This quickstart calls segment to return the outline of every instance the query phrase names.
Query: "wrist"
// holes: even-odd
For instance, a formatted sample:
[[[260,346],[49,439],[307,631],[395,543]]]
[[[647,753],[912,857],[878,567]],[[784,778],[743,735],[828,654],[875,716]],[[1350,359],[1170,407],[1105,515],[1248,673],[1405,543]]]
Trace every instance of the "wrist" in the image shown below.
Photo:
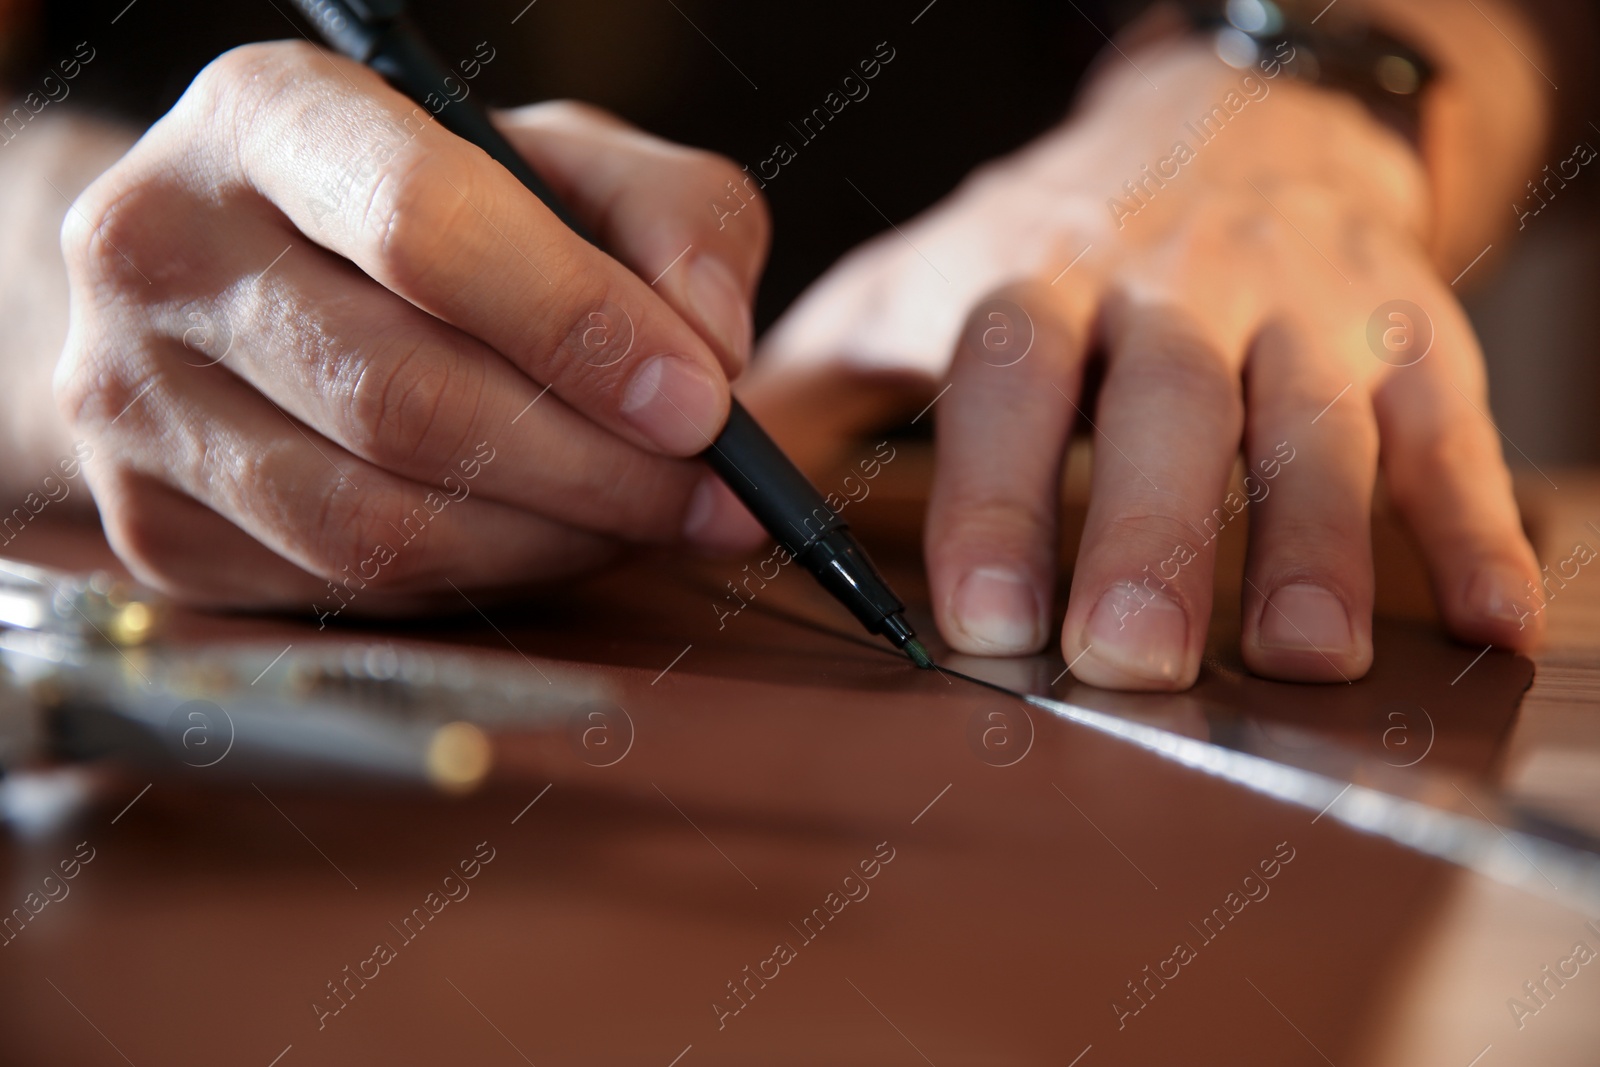
[[[1127,198],[1155,180],[1228,190],[1283,184],[1326,189],[1365,215],[1424,244],[1431,239],[1432,218],[1429,177],[1416,147],[1347,94],[1295,80],[1280,62],[1239,70],[1221,61],[1207,40],[1190,34],[1148,40],[1099,66],[1071,120],[1045,139],[1034,153],[1033,170],[1113,172],[1109,195]],[[1183,210],[1177,199],[1166,194],[1151,201],[1167,202],[1170,210]],[[1131,195],[1121,177],[1135,183]]]
[[[1381,117],[1409,132],[1426,169],[1431,207],[1429,251],[1439,269],[1452,277],[1510,225],[1515,213],[1505,207],[1519,198],[1528,177],[1537,173],[1551,120],[1555,67],[1548,48],[1526,13],[1499,0],[1344,0],[1336,8],[1313,0],[1276,0],[1294,21],[1327,29],[1331,50],[1369,51],[1374,70],[1364,74],[1356,64],[1339,77],[1322,80],[1326,88],[1348,91]],[[1199,5],[1168,3],[1152,9],[1122,32],[1117,45],[1130,54],[1156,40],[1203,39],[1185,8]],[[1421,56],[1434,75],[1413,94],[1390,94],[1383,86],[1390,78],[1377,68],[1388,55],[1411,53]],[[1411,114],[1398,117],[1393,105],[1410,97]],[[1120,60],[1115,50],[1107,50],[1102,67],[1109,68]],[[1394,86],[1403,89],[1405,71],[1388,64],[1401,81]]]

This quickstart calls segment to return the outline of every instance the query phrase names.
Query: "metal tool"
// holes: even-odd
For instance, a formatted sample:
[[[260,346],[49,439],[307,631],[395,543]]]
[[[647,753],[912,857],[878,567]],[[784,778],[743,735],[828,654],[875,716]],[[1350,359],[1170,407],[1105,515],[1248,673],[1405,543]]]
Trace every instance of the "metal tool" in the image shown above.
[[[301,781],[369,779],[422,782],[447,793],[470,791],[486,780],[493,760],[489,729],[497,724],[564,723],[607,699],[600,682],[555,668],[531,678],[523,668],[490,664],[456,650],[435,650],[368,641],[308,640],[304,646],[249,643],[167,648],[159,641],[168,606],[151,592],[104,573],[76,575],[0,560],[0,772],[50,759],[76,761],[112,757],[230,776]]]

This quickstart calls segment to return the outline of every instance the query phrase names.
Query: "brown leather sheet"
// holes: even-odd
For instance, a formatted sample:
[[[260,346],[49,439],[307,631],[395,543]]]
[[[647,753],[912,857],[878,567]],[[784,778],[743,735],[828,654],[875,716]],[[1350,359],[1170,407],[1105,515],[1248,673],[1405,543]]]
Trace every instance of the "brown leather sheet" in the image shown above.
[[[946,673],[920,672],[862,633],[802,575],[784,573],[731,618],[713,608],[743,564],[646,558],[536,604],[448,621],[323,632],[298,621],[179,617],[175,642],[361,641],[465,649],[499,667],[577,671],[605,689],[601,735],[536,722],[497,731],[494,780],[471,798],[241,780],[205,769],[105,773],[73,823],[3,844],[5,908],[17,905],[84,842],[94,857],[0,952],[0,1062],[25,1064],[617,1063],[670,1064],[1350,1064],[1374,1062],[1370,1036],[1407,972],[1404,963],[1456,876],[1447,865],[1037,711],[1016,737],[1018,700]],[[1009,662],[942,661],[1020,692],[1045,692],[1200,738],[1256,729],[1291,745],[1340,742],[1388,763],[1484,775],[1531,673],[1526,660],[1454,645],[1409,609],[1380,624],[1374,673],[1352,686],[1302,687],[1251,679],[1236,663],[1224,599],[1202,683],[1187,694],[1133,697],[1075,686],[1057,654]],[[932,634],[915,554],[916,498],[886,492],[854,517],[924,633]],[[1380,542],[1380,566],[1412,574],[1396,543]],[[1471,1059],[1473,1034],[1445,1034],[1440,1047]]]

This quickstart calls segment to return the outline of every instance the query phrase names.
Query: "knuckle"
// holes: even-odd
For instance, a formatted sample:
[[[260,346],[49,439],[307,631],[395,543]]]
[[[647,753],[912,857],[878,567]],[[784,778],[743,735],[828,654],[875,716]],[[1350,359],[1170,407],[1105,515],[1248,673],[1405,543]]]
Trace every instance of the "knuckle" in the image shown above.
[[[730,194],[740,205],[739,218],[750,223],[758,234],[764,248],[771,229],[771,218],[769,205],[755,178],[729,158],[716,153],[694,149],[683,149],[686,167],[696,188],[710,186],[723,194]]]
[[[1403,446],[1385,449],[1381,454],[1384,475],[1389,497],[1403,506],[1413,501],[1432,500],[1441,486],[1459,481],[1461,468],[1470,464],[1472,458],[1459,442],[1446,434],[1429,433],[1407,440]],[[1487,480],[1494,470],[1492,465],[1479,474],[1480,479]]]
[[[1016,373],[1030,380],[1038,373],[1056,377],[1065,365],[1073,364],[1083,342],[1083,330],[1059,317],[1029,284],[1014,284],[991,290],[968,309],[958,337],[954,359],[963,368],[982,366],[1001,368],[1021,367]],[[1043,359],[1022,362],[1037,347],[1042,348]],[[1051,342],[1042,346],[1035,345],[1042,331]],[[1050,397],[1059,400],[1052,391]]]
[[[570,403],[584,411],[593,411],[597,401],[620,403],[624,383],[641,358],[634,352],[641,324],[627,308],[633,297],[609,277],[591,281],[594,287],[548,308],[548,322],[566,324],[564,331],[557,325],[550,335],[532,348],[533,376],[551,386]]]
[[[1308,514],[1290,513],[1273,515],[1271,537],[1262,537],[1260,551],[1264,558],[1277,566],[1278,571],[1310,580],[1319,575],[1341,575],[1360,572],[1360,565],[1371,556],[1370,505],[1363,498],[1353,498],[1345,507]],[[1325,576],[1321,584],[1328,584]]]
[[[359,563],[376,528],[377,519],[368,498],[337,482],[321,503],[311,525],[310,562],[314,571],[324,578],[337,579],[342,569],[353,568]]]
[[[595,467],[598,492],[586,494],[594,516],[584,525],[592,525],[627,538],[647,543],[664,543],[678,539],[690,494],[703,474],[698,465],[682,460],[669,460],[630,448],[613,463],[603,463]]]
[[[75,337],[70,336],[57,365],[52,382],[53,397],[59,411],[68,424],[76,428],[89,423],[101,388],[101,383],[91,364],[91,352],[89,346],[75,343]]]
[[[64,218],[60,232],[60,247],[74,288],[140,290],[148,287],[149,279],[140,273],[136,261],[151,258],[143,253],[158,246],[170,228],[170,198],[160,186],[133,176],[131,164],[124,160],[102,175],[77,198]]]
[[[104,429],[126,414],[134,420],[133,405],[157,388],[160,375],[154,370],[115,361],[104,361],[96,357],[92,346],[69,340],[53,380],[52,387],[57,408],[69,425],[79,429]]]
[[[349,399],[341,405],[346,445],[355,453],[385,469],[430,472],[461,450],[472,427],[484,390],[483,366],[445,347],[402,334],[373,340],[364,345],[341,375],[349,384],[342,389]],[[339,385],[334,386],[329,395],[341,395]]]
[[[110,185],[118,166],[114,166],[82,192],[70,206],[63,220],[59,233],[59,243],[70,277],[75,280],[85,273],[84,268],[95,267],[100,228],[108,213],[103,190]]]
[[[1378,423],[1370,409],[1352,404],[1345,408],[1343,400],[1329,406],[1329,398],[1336,395],[1341,387],[1337,385],[1330,389],[1291,387],[1285,395],[1273,398],[1277,435],[1270,444],[1261,436],[1263,445],[1268,447],[1280,440],[1287,441],[1295,426],[1305,426],[1310,430],[1320,430],[1338,441],[1340,453],[1364,468],[1373,466],[1380,451],[1380,435]]]
[[[166,549],[170,533],[161,519],[158,508],[152,506],[147,496],[136,492],[122,497],[115,508],[103,511],[103,519],[119,557],[126,563],[147,573],[171,577],[169,565],[173,561]]]
[[[948,502],[937,511],[943,521],[930,525],[930,540],[943,554],[960,555],[973,548],[986,555],[992,555],[998,546],[1036,543],[1054,533],[1056,517],[1049,503],[1041,499],[984,494]],[[935,535],[934,525],[940,527]]]
[[[261,71],[264,61],[263,53],[271,46],[253,43],[231,49],[220,54],[207,63],[194,78],[179,103],[179,109],[209,110],[223,104],[234,101],[242,88],[254,81]]]
[[[399,517],[402,522],[411,517],[400,492],[392,489],[357,490],[346,481],[337,482],[323,500],[314,519],[307,563],[314,574],[336,583],[348,580],[360,583],[360,588],[392,589],[403,588],[411,578],[418,550],[395,550],[394,520]]]
[[[1182,398],[1184,405],[1224,415],[1231,426],[1242,422],[1244,407],[1241,380],[1219,347],[1193,331],[1180,328],[1146,332],[1129,337],[1127,355],[1121,361],[1123,373],[1136,378],[1140,389]]]
[[[1198,373],[1222,375],[1227,362],[1219,346],[1205,335],[1190,311],[1175,305],[1163,303],[1139,309],[1141,320],[1127,331],[1126,341],[1133,357],[1175,366]]]
[[[739,274],[747,276],[759,270],[771,249],[773,226],[771,214],[767,201],[750,176],[738,171],[734,177],[723,177],[695,184],[696,190],[707,189],[713,194],[702,201],[711,210],[691,216],[702,219],[708,233],[703,239],[724,244],[730,250],[727,254]]]
[[[165,589],[175,585],[180,576],[181,560],[172,552],[172,532],[164,506],[149,493],[141,489],[136,478],[122,469],[112,469],[104,474],[96,486],[96,499],[107,536],[117,555],[140,580],[157,588]]]
[[[219,56],[198,74],[175,106],[139,143],[83,191],[63,218],[59,243],[75,285],[86,281],[103,288],[117,287],[139,293],[183,272],[193,255],[192,234],[173,222],[193,212],[196,182],[218,182],[224,174],[245,172],[252,144],[269,144],[277,151],[290,130],[277,130],[267,114],[288,94],[305,94],[309,66],[319,53],[304,41],[246,45]]]
[[[196,146],[214,156],[219,166],[245,172],[255,144],[268,145],[278,151],[289,131],[279,129],[273,119],[274,109],[293,93],[303,93],[313,79],[307,68],[316,52],[308,43],[283,41],[246,44],[220,54],[201,70],[160,126],[176,128]]]
[[[226,51],[207,64],[194,79],[178,105],[180,110],[235,120],[246,118],[282,93],[304,82],[304,73],[320,52],[307,42],[296,40],[244,44]]]
[[[459,243],[463,228],[471,224],[469,203],[476,200],[471,190],[449,189],[435,155],[420,151],[410,142],[373,176],[361,217],[359,246],[370,270],[386,286],[402,294],[413,294],[426,287],[430,279],[451,266],[450,247]],[[462,181],[468,181],[470,172],[461,172]]]
[[[1121,567],[1129,576],[1159,571],[1162,563],[1172,558],[1179,549],[1188,549],[1196,558],[1207,559],[1212,552],[1215,539],[1207,540],[1189,523],[1169,513],[1153,511],[1134,511],[1111,517],[1097,539],[1096,549],[1120,561]],[[1189,584],[1208,587],[1212,578],[1208,566],[1182,566],[1180,578],[1171,579],[1180,590]],[[1199,516],[1199,530],[1224,529],[1239,518],[1224,504],[1215,511]]]

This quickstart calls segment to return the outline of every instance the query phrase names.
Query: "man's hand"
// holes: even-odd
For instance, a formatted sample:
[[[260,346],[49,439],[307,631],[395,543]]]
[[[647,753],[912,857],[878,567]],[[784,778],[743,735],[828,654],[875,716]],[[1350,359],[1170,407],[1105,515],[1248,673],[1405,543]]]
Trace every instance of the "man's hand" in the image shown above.
[[[551,579],[601,562],[619,542],[693,541],[716,548],[748,545],[759,532],[691,457],[719,432],[750,343],[749,301],[765,256],[769,229],[761,208],[750,225],[718,233],[702,208],[708,193],[740,173],[730,162],[655,140],[589,108],[549,104],[504,115],[504,130],[618,259],[612,260],[569,231],[507,172],[359,65],[295,42],[241,47],[210,64],[168,115],[76,202],[61,235],[72,285],[72,325],[55,383],[62,412],[96,453],[86,468],[111,544],[141,580],[202,604],[372,610],[418,606],[438,594]]]
[[[1093,684],[1132,689],[1181,689],[1196,679],[1211,611],[1216,538],[1248,517],[1250,544],[1243,598],[1243,657],[1255,672],[1288,680],[1358,679],[1372,663],[1370,505],[1380,461],[1391,497],[1421,542],[1446,624],[1463,639],[1523,648],[1542,626],[1527,590],[1540,571],[1521,529],[1487,400],[1481,355],[1463,311],[1428,256],[1429,179],[1414,151],[1351,99],[1260,70],[1230,70],[1202,44],[1184,42],[1137,53],[1138,70],[1116,58],[1073,120],[1015,157],[982,169],[940,207],[854,253],[803,298],[765,341],[773,359],[753,383],[756,409],[772,408],[776,385],[813,377],[818,356],[839,360],[865,375],[941,372],[949,337],[959,335],[937,417],[937,472],[925,540],[939,629],[957,650],[982,654],[1036,653],[1049,638],[1062,456],[1075,423],[1095,434],[1092,496],[1060,640],[1076,675]],[[1091,352],[1104,353],[1104,380],[1096,401],[1084,394],[1084,370]],[[1241,493],[1228,488],[1240,450],[1249,476]]]

